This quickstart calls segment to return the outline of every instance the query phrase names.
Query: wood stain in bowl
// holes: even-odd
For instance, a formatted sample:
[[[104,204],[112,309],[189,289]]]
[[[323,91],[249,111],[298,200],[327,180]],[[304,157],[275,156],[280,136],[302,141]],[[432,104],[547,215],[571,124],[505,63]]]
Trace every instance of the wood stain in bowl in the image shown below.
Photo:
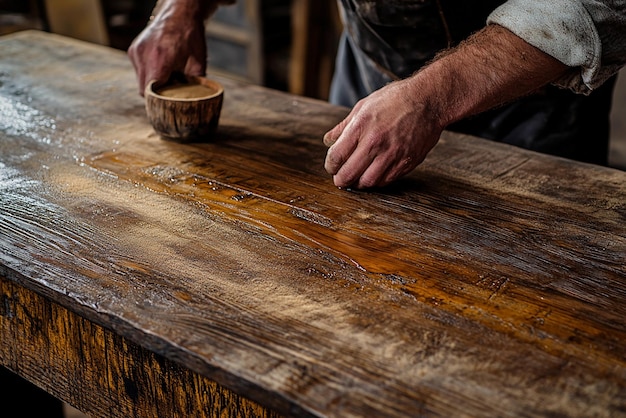
[[[186,76],[183,81],[176,80],[160,86],[156,85],[157,81],[152,81],[146,86],[145,95],[145,105],[148,118],[154,129],[162,138],[180,142],[194,142],[211,140],[215,136],[220,116],[223,99],[224,90],[220,82],[197,76]]]
[[[217,89],[211,87],[206,85],[192,83],[188,84],[178,83],[168,85],[156,90],[156,93],[162,96],[177,99],[199,99],[212,96],[217,93]]]

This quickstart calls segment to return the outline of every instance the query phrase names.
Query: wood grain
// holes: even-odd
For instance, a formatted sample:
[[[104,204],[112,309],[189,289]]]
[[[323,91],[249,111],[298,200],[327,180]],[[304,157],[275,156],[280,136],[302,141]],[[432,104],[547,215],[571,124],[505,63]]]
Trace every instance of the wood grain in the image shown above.
[[[31,291],[0,277],[0,335],[3,341],[11,341],[19,350],[3,344],[0,348],[4,364],[57,397],[64,399],[91,416],[117,417],[174,416],[217,417],[278,417],[274,413],[159,355],[145,349],[85,319]]]
[[[626,409],[626,173],[560,159],[447,132],[423,165],[407,178],[386,189],[363,192],[336,189],[323,169],[322,134],[345,116],[347,109],[224,79],[224,107],[215,142],[203,144],[178,144],[160,140],[149,126],[127,57],[116,51],[35,32],[0,38],[0,250],[0,273],[9,292],[27,295],[23,306],[56,306],[77,321],[137,348],[120,353],[127,375],[156,367],[151,355],[170,363],[149,379],[137,378],[137,385],[154,385],[155,403],[203,406],[207,399],[174,400],[184,395],[168,388],[172,368],[211,382],[266,409],[288,416],[622,416]],[[28,354],[45,344],[36,338],[28,349],[2,338],[0,363],[14,366],[29,364],[24,374],[46,388],[72,374],[60,368],[37,379],[33,370],[47,363]],[[88,400],[105,366],[94,360],[80,378],[89,383],[56,394]],[[34,334],[3,318],[3,328]],[[89,411],[106,417],[106,399]],[[87,356],[93,349],[74,349],[77,355]],[[152,411],[147,403],[133,414]]]

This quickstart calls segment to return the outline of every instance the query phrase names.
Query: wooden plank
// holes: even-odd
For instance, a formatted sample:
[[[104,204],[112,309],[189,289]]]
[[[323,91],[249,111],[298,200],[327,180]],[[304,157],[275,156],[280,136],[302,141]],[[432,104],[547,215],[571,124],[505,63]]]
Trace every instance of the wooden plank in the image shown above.
[[[626,267],[626,176],[624,172],[567,161],[447,132],[425,163],[403,181],[381,191],[352,192],[335,188],[322,168],[325,150],[320,137],[347,113],[347,109],[227,80],[225,102],[218,140],[212,143],[182,145],[160,140],[147,123],[130,64],[121,52],[33,32],[0,38],[0,205],[0,275],[113,334],[283,415],[359,416],[474,415],[517,416],[522,415],[613,416],[626,410]],[[139,365],[146,360],[127,351],[126,355]]]
[[[339,40],[342,26],[337,8],[336,2],[325,0],[321,1],[295,0],[292,3],[292,40],[289,73],[289,92],[294,94],[323,99],[327,99],[334,69],[336,46]]]
[[[72,37],[78,39],[103,45],[109,45],[109,37],[106,23],[102,7],[100,0],[44,0],[47,20],[51,32]]]

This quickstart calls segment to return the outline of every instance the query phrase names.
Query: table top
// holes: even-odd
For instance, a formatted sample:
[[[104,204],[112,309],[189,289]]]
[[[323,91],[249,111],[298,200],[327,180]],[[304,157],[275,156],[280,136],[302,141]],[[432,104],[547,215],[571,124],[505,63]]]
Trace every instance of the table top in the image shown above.
[[[282,415],[341,416],[617,416],[626,412],[626,172],[574,162],[448,132],[420,167],[388,188],[361,192],[337,189],[322,167],[326,151],[321,136],[348,113],[346,108],[224,79],[225,99],[217,138],[211,143],[182,144],[161,140],[150,127],[130,63],[123,52],[32,30],[0,38],[0,275],[135,343]]]

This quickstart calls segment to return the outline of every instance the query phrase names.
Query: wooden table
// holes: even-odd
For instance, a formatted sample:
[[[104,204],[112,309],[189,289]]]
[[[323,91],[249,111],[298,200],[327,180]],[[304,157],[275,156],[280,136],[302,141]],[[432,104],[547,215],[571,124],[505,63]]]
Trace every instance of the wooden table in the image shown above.
[[[228,80],[219,137],[212,143],[183,145],[159,139],[148,123],[129,60],[122,52],[38,32],[25,32],[0,39],[0,363],[92,416],[122,417],[239,416],[324,416],[347,417],[416,416],[625,416],[626,404],[626,173],[547,156],[447,132],[426,161],[405,179],[384,190],[357,192],[336,189],[322,167],[326,151],[320,137],[346,114],[346,109]]]

